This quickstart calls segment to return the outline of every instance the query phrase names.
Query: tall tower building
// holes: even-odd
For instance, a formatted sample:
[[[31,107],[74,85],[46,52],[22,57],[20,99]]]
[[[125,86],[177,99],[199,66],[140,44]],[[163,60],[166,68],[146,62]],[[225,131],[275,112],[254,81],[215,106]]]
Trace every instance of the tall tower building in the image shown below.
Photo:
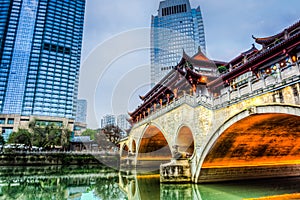
[[[202,52],[205,54],[206,50],[204,28],[202,16],[200,8],[192,9],[189,0],[167,0],[160,2],[159,8],[157,16],[152,16],[151,31],[151,84],[153,85],[157,83],[181,60],[183,50],[189,55],[193,55],[197,53],[200,47]]]
[[[47,116],[69,118],[75,118],[77,102],[79,72],[82,42],[83,29],[85,6],[85,0],[2,0],[0,6],[0,114],[15,114],[25,116],[35,115],[38,116]]]
[[[83,99],[78,99],[77,104],[76,116],[75,121],[78,122],[86,124],[84,123],[86,123],[87,111],[87,100]]]

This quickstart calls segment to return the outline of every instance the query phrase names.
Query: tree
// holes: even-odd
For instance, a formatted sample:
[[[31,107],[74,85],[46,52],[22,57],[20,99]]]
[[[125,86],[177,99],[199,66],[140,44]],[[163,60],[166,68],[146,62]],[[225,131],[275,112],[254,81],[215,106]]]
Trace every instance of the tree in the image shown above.
[[[62,130],[61,141],[61,145],[64,150],[67,150],[69,148],[70,142],[72,131],[68,130],[70,129],[65,128]]]
[[[8,140],[8,143],[21,144],[23,144],[30,147],[32,146],[32,140],[31,142],[32,135],[28,130],[24,129],[19,129],[17,132],[13,132],[10,136]]]
[[[121,137],[122,130],[117,126],[111,125],[109,125],[99,130],[97,134],[95,135],[95,139],[99,146],[103,149],[104,149],[108,150],[114,148],[112,147],[116,147]]]
[[[4,147],[5,141],[3,136],[1,135],[0,134],[0,138],[1,152],[2,152]]]
[[[63,149],[67,149],[69,145],[71,135],[71,131],[67,128],[53,123],[38,123],[37,124],[35,120],[30,122],[29,127],[29,128],[33,135],[33,143],[34,145],[39,147],[50,148],[57,145],[58,146],[62,146]]]
[[[87,129],[84,131],[83,131],[81,135],[84,136],[90,136],[91,140],[95,140],[96,136],[97,130]]]

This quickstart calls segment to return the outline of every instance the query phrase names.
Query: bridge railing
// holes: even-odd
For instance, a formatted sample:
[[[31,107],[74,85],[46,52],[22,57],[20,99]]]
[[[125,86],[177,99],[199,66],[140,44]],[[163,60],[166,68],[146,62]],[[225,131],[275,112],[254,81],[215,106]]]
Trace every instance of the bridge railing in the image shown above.
[[[245,83],[234,89],[227,87],[223,89],[220,96],[213,98],[210,104],[213,108],[217,109],[221,107],[224,107],[250,97],[259,95],[262,93],[273,91],[277,89],[283,88],[283,87],[291,84],[292,83],[299,82],[300,78],[300,69],[298,64],[293,64],[281,69],[278,73],[268,75],[259,79],[250,77]],[[201,95],[198,99],[199,105],[203,105],[203,98]]]
[[[180,106],[184,104],[187,104],[194,107],[198,105],[197,99],[196,96],[193,96],[186,94],[181,97],[182,98],[175,99],[161,108],[153,112],[148,116],[142,120],[135,124],[135,126],[139,126],[152,120]]]
[[[259,78],[255,78],[249,77],[248,80],[238,87],[234,89],[227,87],[223,88],[220,96],[216,97],[205,95],[190,95],[186,94],[179,98],[174,100],[153,112],[142,120],[135,125],[139,126],[152,120],[180,106],[185,103],[193,107],[201,105],[210,109],[218,109],[235,103],[247,98],[254,96],[260,95],[260,94],[276,90],[276,88],[281,88],[292,83],[300,80],[300,70],[298,64],[293,64],[281,69],[279,73]]]

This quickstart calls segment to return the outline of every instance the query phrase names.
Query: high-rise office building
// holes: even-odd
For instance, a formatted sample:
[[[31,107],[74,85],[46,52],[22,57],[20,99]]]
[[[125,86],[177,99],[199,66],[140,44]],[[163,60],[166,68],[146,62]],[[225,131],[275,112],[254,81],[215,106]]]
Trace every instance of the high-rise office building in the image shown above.
[[[127,121],[129,117],[127,114],[121,114],[117,116],[117,125],[120,129],[125,130],[127,130],[131,128],[131,126],[129,122]]]
[[[127,120],[129,116],[127,114],[113,115],[109,114],[102,117],[104,118],[101,119],[101,123],[100,127],[103,128],[110,125],[114,126],[118,126],[119,128],[123,130],[127,130],[131,128],[131,126],[129,122]]]
[[[116,119],[115,115],[108,114],[104,116],[103,117],[101,120],[100,128],[105,128],[107,126],[116,126]]]
[[[0,114],[15,114],[23,116],[44,116],[70,118],[75,118],[77,101],[79,72],[82,42],[83,29],[85,6],[85,0],[2,0],[0,6]]]
[[[78,122],[82,123],[86,123],[87,111],[87,100],[83,99],[78,99],[77,104],[76,116],[75,121]]]
[[[153,85],[159,82],[163,76],[165,76],[180,60],[184,49],[184,51],[189,55],[193,55],[197,53],[200,47],[203,53],[206,53],[205,36],[202,15],[200,8],[192,9],[189,0],[167,0],[160,2],[159,8],[157,16],[152,16],[151,31],[151,84]]]

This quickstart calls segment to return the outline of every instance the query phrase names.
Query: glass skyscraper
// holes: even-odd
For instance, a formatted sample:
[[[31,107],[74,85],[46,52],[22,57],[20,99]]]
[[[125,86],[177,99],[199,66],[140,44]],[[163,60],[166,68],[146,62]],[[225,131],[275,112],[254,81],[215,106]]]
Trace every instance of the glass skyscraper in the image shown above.
[[[77,104],[76,116],[75,121],[78,122],[82,123],[86,123],[87,113],[87,100],[83,99],[78,99]]]
[[[153,85],[159,82],[180,60],[182,56],[183,50],[189,55],[192,56],[197,53],[200,47],[203,53],[206,53],[205,36],[202,15],[200,8],[192,9],[189,0],[167,0],[160,2],[159,8],[157,16],[152,16],[151,31],[151,84]]]
[[[26,116],[32,115],[74,118],[76,113],[76,109],[81,51],[85,6],[85,0],[1,0],[0,9],[0,114],[15,114]]]

